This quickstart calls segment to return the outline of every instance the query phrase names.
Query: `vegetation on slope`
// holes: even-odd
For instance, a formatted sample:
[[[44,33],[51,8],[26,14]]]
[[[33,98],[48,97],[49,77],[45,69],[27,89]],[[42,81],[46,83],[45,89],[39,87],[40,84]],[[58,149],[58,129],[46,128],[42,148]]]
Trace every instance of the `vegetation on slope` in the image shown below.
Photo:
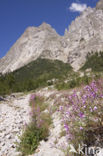
[[[20,138],[20,142],[18,145],[18,150],[22,152],[22,156],[26,156],[26,155],[34,153],[38,146],[40,141],[43,140],[47,141],[48,140],[50,124],[51,124],[51,119],[52,115],[51,112],[53,113],[55,107],[55,111],[59,112],[60,120],[61,118],[63,128],[61,134],[61,138],[62,136],[66,137],[68,143],[64,144],[52,145],[58,149],[62,150],[65,154],[65,156],[72,155],[77,156],[81,155],[82,156],[86,155],[86,151],[89,155],[93,155],[93,152],[95,152],[99,152],[95,150],[99,147],[103,147],[103,133],[102,135],[103,127],[103,79],[98,79],[97,81],[93,81],[88,85],[84,86],[79,89],[76,89],[72,92],[59,92],[52,95],[53,102],[52,108],[51,106],[46,104],[44,101],[43,97],[35,95],[32,95],[30,100],[32,108],[32,114],[31,112],[33,122],[26,126],[26,128],[24,132]],[[77,153],[71,151],[71,145],[74,147],[77,152]],[[79,147],[81,147],[81,153],[79,153]],[[94,151],[93,151],[93,147],[95,147]],[[44,111],[45,109],[49,111]],[[91,148],[92,148],[92,150],[89,150]]]
[[[59,96],[59,101],[57,104],[58,107],[59,105],[59,111],[61,114],[61,119],[64,126],[65,131],[61,132],[65,134],[67,139],[68,139],[68,145],[65,144],[62,149],[66,149],[66,156],[71,155],[73,155],[72,154],[70,150],[70,144],[72,144],[75,149],[76,149],[77,153],[73,153],[74,156],[85,155],[93,155],[97,153],[96,149],[99,147],[103,147],[103,134],[102,136],[103,128],[103,83],[103,79],[99,79],[96,81],[92,81],[89,85],[85,85],[87,86],[81,88],[80,90],[76,89],[70,94],[71,93],[63,95],[62,94],[61,100]],[[79,153],[79,145],[80,145],[82,150],[83,150],[82,153]],[[95,147],[93,152],[93,148],[90,151],[90,147]],[[88,153],[86,153],[86,149],[88,146]],[[63,97],[65,100],[62,102]]]
[[[37,94],[32,94],[30,100],[30,104],[32,109],[31,110],[31,122],[27,125],[26,126],[23,133],[22,134],[19,139],[20,139],[20,142],[17,143],[17,150],[21,152],[22,154],[22,156],[26,156],[30,154],[33,154],[35,150],[36,150],[38,146],[40,141],[43,140],[47,141],[46,140],[49,135],[49,126],[51,125],[52,121],[49,111],[47,112],[43,111],[46,109],[48,109],[48,105],[44,102],[44,98],[41,96],[35,95]]]
[[[92,77],[85,75],[82,77],[80,77],[78,73],[73,72],[72,67],[67,63],[63,63],[62,61],[56,60],[42,59],[40,58],[19,69],[11,73],[9,73],[5,75],[0,76],[0,95],[11,94],[9,93],[16,92],[20,92],[34,90],[40,87],[46,87],[44,86],[54,85],[58,90],[67,89],[68,89],[80,86],[82,84],[89,84],[92,79]],[[89,68],[91,68],[94,75],[94,72],[98,72],[101,73],[103,69],[103,52],[99,52],[99,53],[92,54],[88,54],[86,63],[84,65],[81,69],[83,71]],[[67,82],[65,81],[66,79],[67,81]]]
[[[81,69],[81,70],[85,70],[89,68],[91,68],[93,72],[99,72],[103,71],[103,52],[98,52],[100,53],[96,52],[95,54],[89,54],[87,55],[87,59],[85,63]]]
[[[68,64],[58,60],[55,60],[41,59],[40,58],[35,61],[34,61],[23,67],[11,73],[5,74],[7,75],[2,75],[0,78],[0,95],[8,94],[13,92],[28,91],[33,90],[39,87],[50,85],[54,84],[53,83],[53,81],[49,81],[47,80],[58,79],[65,79],[68,75],[68,74],[72,72],[72,67]]]
[[[58,81],[55,85],[56,89],[61,90],[65,90],[70,89],[81,86],[82,85],[86,85],[90,83],[92,79],[92,77],[87,77],[89,76],[85,75],[83,77],[77,76],[79,75],[74,75],[74,77],[72,77],[72,79],[66,82],[64,81]]]

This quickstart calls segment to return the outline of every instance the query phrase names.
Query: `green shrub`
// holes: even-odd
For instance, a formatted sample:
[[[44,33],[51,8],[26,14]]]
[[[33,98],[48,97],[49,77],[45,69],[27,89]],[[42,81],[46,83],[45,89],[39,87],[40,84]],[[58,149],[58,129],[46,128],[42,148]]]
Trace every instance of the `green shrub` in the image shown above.
[[[81,86],[81,85],[85,84],[89,84],[92,79],[92,78],[85,75],[86,76],[80,77],[75,77],[71,80],[67,82],[61,81],[63,82],[60,81],[55,85],[56,89],[61,90],[70,89]]]
[[[47,104],[44,103],[44,98],[42,96],[32,95],[30,99],[30,105],[32,110],[31,113],[31,122],[27,125],[19,139],[20,139],[20,142],[15,144],[17,144],[17,150],[21,152],[22,154],[22,156],[26,156],[30,154],[34,153],[38,146],[40,141],[43,140],[47,140],[47,138],[49,135],[49,129],[50,125],[52,122],[51,117],[49,112],[45,112],[44,110],[48,108]]]
[[[44,87],[53,84],[52,79],[65,79],[68,75],[72,73],[72,67],[67,63],[63,63],[62,61],[56,60],[42,59],[41,60],[40,58],[36,60],[21,68],[11,73],[5,74],[7,75],[1,75],[0,78],[0,95],[5,94],[9,94],[13,92],[20,92],[34,90],[40,87]],[[51,84],[50,82],[51,79]]]
[[[44,127],[46,126],[41,127],[37,127],[34,123],[30,123],[30,125],[26,127],[26,129],[23,134],[20,138],[20,143],[18,147],[17,146],[18,151],[21,151],[22,152],[22,156],[27,156],[25,155],[31,154],[36,150],[39,144],[39,142],[47,137],[48,137],[48,129]]]
[[[95,54],[91,53],[92,54],[87,55],[87,59],[85,63],[81,69],[81,70],[85,70],[89,68],[91,68],[93,72],[99,72],[103,71],[103,52],[98,52],[100,53],[96,52]]]

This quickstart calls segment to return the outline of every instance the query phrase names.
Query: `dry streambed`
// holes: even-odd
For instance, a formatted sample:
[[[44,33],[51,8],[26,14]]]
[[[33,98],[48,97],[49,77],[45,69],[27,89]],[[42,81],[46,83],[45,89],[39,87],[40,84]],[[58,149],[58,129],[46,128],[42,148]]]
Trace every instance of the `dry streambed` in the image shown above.
[[[27,124],[30,120],[30,113],[31,109],[29,105],[30,94],[26,95],[20,95],[16,94],[18,95],[8,97],[7,96],[6,101],[1,101],[0,104],[0,156],[18,156],[20,153],[16,151],[16,147],[15,143],[17,140],[17,142],[19,141],[18,136],[21,135],[23,128],[25,128],[25,124]],[[53,122],[52,126],[50,128],[50,136],[49,136],[47,141],[41,141],[39,146],[35,154],[32,155],[35,156],[47,156],[45,155],[52,156],[64,156],[64,154],[60,148],[61,145],[66,141],[64,137],[60,138],[60,134],[62,127],[61,128],[61,123],[58,112],[54,112],[52,116]],[[38,94],[39,94],[46,97],[47,99],[54,94],[55,96],[56,92],[53,90],[49,90],[46,88],[38,92]],[[51,100],[48,100],[49,104],[52,106],[54,101],[52,97]]]
[[[16,150],[15,143],[13,142],[19,141],[18,139],[18,135],[20,135],[22,131],[23,127],[24,129],[25,124],[29,122],[29,111],[30,113],[29,101],[30,95],[20,96],[20,95],[17,97],[7,97],[5,101],[0,102],[0,156],[14,156],[18,155],[18,151],[17,153]]]
[[[16,141],[19,142],[18,136],[21,135],[23,128],[25,128],[25,124],[29,123],[30,119],[30,115],[31,109],[29,105],[30,94],[26,95],[20,95],[16,94],[14,98],[14,96],[7,97],[6,100],[7,101],[1,101],[0,104],[0,156],[20,156],[20,153],[16,151],[16,147],[15,143]],[[50,130],[50,134],[47,140],[47,141],[42,140],[40,143],[40,144],[35,152],[32,156],[66,156],[65,152],[63,151],[66,146],[68,143],[65,136],[61,136],[61,133],[63,129],[61,122],[60,115],[58,111],[54,111],[54,112],[52,115],[53,124],[51,125]],[[48,88],[45,88],[40,90],[36,93],[46,98],[46,101],[50,106],[51,107],[55,108],[56,105],[66,102],[65,98],[68,94],[68,92],[67,91],[61,92],[56,92],[58,91],[51,89],[52,90],[48,90]],[[98,154],[98,156],[102,156],[102,154]]]

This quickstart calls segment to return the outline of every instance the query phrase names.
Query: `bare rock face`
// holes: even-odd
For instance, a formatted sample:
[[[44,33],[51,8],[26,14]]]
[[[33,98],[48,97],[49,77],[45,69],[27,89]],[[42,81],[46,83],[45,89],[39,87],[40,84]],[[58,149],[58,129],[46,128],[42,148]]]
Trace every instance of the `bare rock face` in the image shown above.
[[[83,13],[72,22],[70,26],[68,31],[66,30],[65,34],[65,38],[68,42],[68,60],[74,68],[76,70],[77,70],[85,63],[86,57],[88,53],[93,51],[94,53],[97,51],[103,51],[103,11],[99,9],[98,10],[94,8],[87,8]]]
[[[64,52],[65,44],[63,38],[56,33],[56,31],[48,24],[44,23],[38,27],[31,27],[27,28],[23,35],[21,36],[11,48],[7,55],[0,60],[0,72],[6,73],[7,72],[13,71],[19,68],[32,61],[37,59],[39,57],[47,58],[52,59],[57,59],[67,62],[67,57]]]
[[[96,6],[96,9],[100,9],[103,10],[103,0],[99,0],[99,1]]]
[[[64,36],[62,36],[58,35],[54,29],[48,24],[44,23],[38,27],[31,27],[27,28],[23,35],[21,36],[11,48],[7,55],[0,60],[0,72],[4,73],[16,70],[17,69],[40,57],[42,58],[46,58],[55,60],[56,59],[61,60],[61,61],[70,63],[75,70],[77,70],[85,63],[88,52],[90,52],[103,51],[103,4],[103,0],[101,0],[97,3],[96,8],[92,8],[88,7],[83,13],[72,22],[68,29],[66,29]]]

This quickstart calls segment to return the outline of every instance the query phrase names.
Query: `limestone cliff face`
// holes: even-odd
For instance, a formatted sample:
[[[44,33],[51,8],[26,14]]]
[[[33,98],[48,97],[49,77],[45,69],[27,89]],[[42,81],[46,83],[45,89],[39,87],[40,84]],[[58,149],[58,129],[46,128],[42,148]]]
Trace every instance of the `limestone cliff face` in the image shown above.
[[[79,69],[85,62],[86,57],[87,53],[92,51],[94,52],[98,51],[103,50],[103,12],[101,9],[97,9],[87,8],[83,13],[72,22],[70,26],[68,32],[66,29],[65,36],[66,40],[68,40],[68,60],[74,68],[75,69]]]
[[[100,9],[103,10],[103,0],[99,0],[99,1],[96,6],[96,9]]]
[[[34,60],[35,60],[39,57],[62,60],[64,62],[68,62],[72,65],[75,70],[77,70],[85,63],[86,57],[89,51],[90,52],[103,51],[103,10],[102,8],[103,4],[103,0],[101,0],[97,3],[96,8],[88,8],[78,17],[74,20],[66,31],[63,37],[57,34],[55,30],[48,24],[44,23],[38,27],[28,27],[24,33],[11,48],[7,55],[0,60],[0,72],[4,73],[7,72],[15,70]]]
[[[27,28],[23,35],[21,36],[11,48],[7,55],[0,60],[0,72],[6,73],[7,72],[13,71],[19,68],[32,61],[37,59],[39,57],[47,58],[52,59],[57,59],[67,62],[67,57],[65,53],[64,54],[65,44],[63,37],[59,36],[56,32],[49,24],[44,23],[38,27],[31,27]]]

